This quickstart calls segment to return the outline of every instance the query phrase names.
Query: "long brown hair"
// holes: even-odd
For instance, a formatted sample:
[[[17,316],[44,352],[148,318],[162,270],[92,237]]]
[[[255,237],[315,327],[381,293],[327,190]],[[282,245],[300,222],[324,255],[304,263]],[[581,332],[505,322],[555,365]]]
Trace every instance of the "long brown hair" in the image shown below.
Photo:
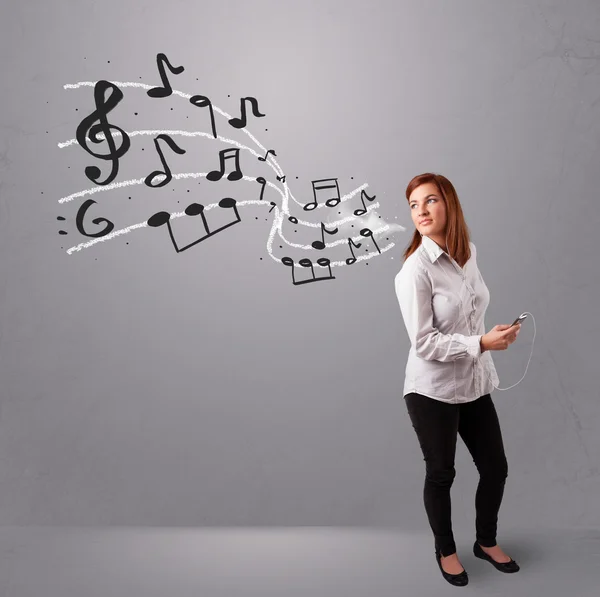
[[[422,184],[431,182],[435,184],[446,205],[447,219],[446,225],[448,252],[462,268],[471,256],[469,243],[470,235],[455,188],[447,178],[440,174],[428,172],[415,176],[409,183],[406,189],[407,202],[413,190]],[[405,260],[421,245],[422,239],[419,230],[415,228],[412,240],[403,255]]]

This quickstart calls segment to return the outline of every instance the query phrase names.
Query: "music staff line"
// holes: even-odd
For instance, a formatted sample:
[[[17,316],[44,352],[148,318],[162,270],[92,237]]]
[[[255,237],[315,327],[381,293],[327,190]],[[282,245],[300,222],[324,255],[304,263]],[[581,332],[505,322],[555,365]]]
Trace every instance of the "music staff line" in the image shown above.
[[[130,87],[150,90],[156,86],[137,82],[128,82],[110,81],[119,88],[124,87]],[[98,82],[85,81],[72,84],[63,84],[64,90],[77,89],[81,87],[94,87]],[[252,139],[252,140],[262,151],[261,155],[265,155],[268,150],[244,127],[241,130]],[[181,97],[189,101],[194,96],[191,94],[187,94],[178,90],[172,89],[172,95]],[[228,120],[232,119],[232,116],[217,106],[212,104],[213,110]],[[278,175],[283,178],[284,174],[283,171],[276,160],[271,155],[269,162],[274,164],[278,170]]]
[[[215,139],[211,134],[201,131],[167,130],[139,130],[126,133],[131,137],[142,135],[158,135],[162,134],[173,135],[179,135],[191,137],[197,136]],[[259,159],[263,157],[253,149],[234,140],[218,136],[217,139],[221,141],[235,146],[241,149],[246,150]],[[59,199],[59,203],[67,202],[79,197],[85,196],[86,192],[82,191]],[[78,140],[74,138],[57,144],[60,149],[78,144]],[[285,182],[286,193],[297,205],[304,206],[304,203],[297,200]],[[277,175],[277,168],[268,160],[267,163]],[[113,188],[114,182],[107,185],[103,185],[107,190]],[[100,133],[96,136],[100,139],[105,139],[104,133]],[[327,207],[325,204],[319,204],[317,208]],[[115,132],[113,136],[121,136],[120,132]],[[368,186],[366,184],[357,191],[359,191]],[[95,187],[93,189],[102,190],[102,187]]]
[[[289,241],[283,236],[282,227],[285,216],[290,214],[287,210],[279,209],[274,202],[270,203],[259,200],[247,200],[236,205],[274,205],[277,209],[267,244],[270,255],[277,260],[270,250],[270,245],[276,231],[283,242],[292,247],[310,250],[315,250],[311,245],[303,245]],[[138,223],[126,228],[115,231],[105,236],[71,247],[67,250],[67,254],[92,246],[97,242],[104,241],[144,225],[146,223]],[[113,183],[105,187],[97,187],[93,189],[107,190],[111,186],[123,186],[133,184],[142,184],[145,179],[134,179],[118,183]],[[350,216],[328,223],[329,226],[341,225],[357,219],[357,216]],[[186,173],[174,175],[173,178],[179,179],[184,178],[206,176],[206,173]],[[322,224],[300,220],[294,225],[302,225],[306,227],[320,228]],[[347,200],[369,185],[364,184],[343,197],[342,200]],[[267,180],[267,184],[273,188],[281,195],[282,203],[285,203],[285,197],[280,188]],[[325,245],[331,247],[347,242],[346,238]],[[217,207],[219,203],[212,203],[204,208],[205,212]],[[367,208],[373,212],[379,205],[378,201]],[[244,180],[255,182],[255,178],[244,176]],[[385,227],[374,232],[386,231]]]
[[[107,185],[93,187],[76,192],[58,199],[59,204],[66,203],[85,196],[101,192],[109,191],[125,187],[144,183],[145,178],[131,179],[126,181],[114,182]],[[265,181],[266,185],[276,190],[282,196],[282,209],[285,215],[289,215],[288,203],[286,196],[277,185],[269,181]],[[172,175],[173,180],[177,180],[189,178],[199,178],[207,176],[208,172],[197,172],[195,173],[181,173]],[[368,182],[339,198],[341,203],[349,200],[368,187]],[[310,226],[319,226],[319,224],[299,220],[299,224]],[[243,180],[252,181],[256,181],[256,178],[243,175]],[[380,206],[377,202],[369,207],[373,209]],[[303,204],[296,201],[299,206]]]
[[[131,232],[138,229],[149,227],[147,221],[144,221],[112,232],[107,235],[82,243],[70,248],[66,251],[68,255],[90,247],[99,242],[104,242]],[[294,243],[289,243],[283,236],[280,229],[276,224],[282,222],[283,216],[275,204],[276,214],[274,220],[274,224],[271,229],[267,243],[268,252],[271,258],[277,263],[281,263],[281,258],[276,257],[272,251],[272,242],[275,232],[279,231],[279,236],[288,244],[297,248],[310,250],[314,250],[311,245],[301,245]],[[396,245],[392,242],[384,247],[380,248],[378,252],[374,252],[370,254],[364,254],[356,257],[356,262],[364,261],[375,257],[389,250]],[[270,205],[263,201],[255,200],[250,200],[237,203],[237,207],[248,205]],[[329,267],[338,267],[349,266],[345,260],[330,262]],[[169,218],[174,219],[186,216],[185,212],[176,212],[171,214]],[[389,224],[372,231],[373,235],[385,231],[389,229]],[[218,207],[218,203],[214,203],[205,207],[204,211]],[[355,241],[364,240],[363,236],[360,234],[350,238]],[[344,243],[348,242],[346,238],[330,245]],[[321,267],[328,267],[315,263],[314,266]]]
[[[126,132],[129,137],[144,135],[171,135],[169,136],[180,135],[190,137],[198,136],[213,139],[215,138],[211,134],[201,131],[169,130],[138,130],[136,131]],[[264,157],[253,149],[234,140],[218,136],[218,140],[235,146],[241,149],[246,150],[258,158]],[[59,142],[57,145],[60,149],[79,144],[77,139],[73,138],[63,142]],[[267,165],[278,175],[278,171],[270,161],[266,161]],[[75,197],[71,195],[61,199],[60,203],[68,201]],[[97,139],[105,139],[104,133],[98,133]],[[120,137],[121,135],[118,131],[113,133],[113,137]],[[304,205],[297,201],[290,192],[290,195],[298,205]],[[110,184],[105,186],[110,188]]]

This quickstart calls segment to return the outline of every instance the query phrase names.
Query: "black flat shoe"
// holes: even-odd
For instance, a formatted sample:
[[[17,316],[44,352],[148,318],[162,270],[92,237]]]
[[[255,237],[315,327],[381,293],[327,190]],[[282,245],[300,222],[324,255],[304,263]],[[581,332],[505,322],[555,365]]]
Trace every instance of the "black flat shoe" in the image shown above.
[[[464,586],[468,584],[468,576],[466,570],[464,570],[458,574],[450,574],[443,570],[441,563],[441,553],[436,547],[435,553],[437,562],[441,572],[445,580],[451,584],[455,586]]]
[[[508,562],[502,563],[495,561],[492,557],[485,553],[477,541],[475,541],[473,548],[473,552],[476,557],[486,560],[490,562],[494,565],[496,569],[506,573],[513,573],[519,571],[520,569],[519,565],[512,559]]]

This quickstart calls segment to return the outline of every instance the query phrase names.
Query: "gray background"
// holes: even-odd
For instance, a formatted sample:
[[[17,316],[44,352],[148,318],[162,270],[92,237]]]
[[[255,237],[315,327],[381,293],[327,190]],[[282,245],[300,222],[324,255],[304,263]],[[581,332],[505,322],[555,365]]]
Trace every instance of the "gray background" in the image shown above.
[[[485,329],[530,310],[538,329],[526,378],[512,390],[492,392],[501,422],[510,469],[499,528],[596,528],[600,525],[598,457],[600,445],[597,370],[599,324],[592,306],[599,289],[597,263],[600,67],[600,7],[597,2],[322,2],[41,2],[3,2],[0,23],[1,71],[0,166],[0,525],[132,525],[207,526],[396,525],[407,531],[428,531],[422,499],[424,462],[401,395],[409,343],[392,284],[413,227],[403,189],[412,176],[423,171],[439,171],[455,183],[478,254],[478,264],[492,295]],[[186,71],[171,80],[176,90],[207,95],[223,110],[236,115],[240,96],[254,95],[267,116],[247,126],[265,146],[274,148],[296,198],[312,199],[310,180],[338,176],[343,194],[366,182],[379,201],[381,221],[397,225],[381,244],[395,243],[391,250],[354,266],[334,268],[335,280],[293,287],[289,270],[268,257],[266,243],[272,216],[262,206],[240,209],[242,222],[186,252],[175,254],[164,233],[144,230],[67,256],[66,248],[84,240],[75,230],[74,217],[81,200],[59,205],[58,198],[92,186],[82,171],[89,164],[109,168],[76,146],[59,149],[93,108],[93,89],[65,90],[63,84],[103,79],[159,84],[155,55],[161,51]],[[140,187],[92,196],[98,203],[88,217],[108,216],[117,228],[146,219],[153,211],[182,209],[190,195],[211,202],[251,184],[222,182],[213,187],[205,181],[174,181],[161,191]],[[144,91],[129,89],[113,121],[127,130],[154,128],[207,130],[205,115],[191,123],[195,108],[180,99],[150,100]],[[453,492],[453,524],[473,530],[477,471],[459,438]],[[534,328],[529,317],[515,345],[493,355],[503,388],[523,376],[531,348]],[[150,137],[136,138],[116,180],[145,176],[159,166]],[[196,155],[193,142],[178,137],[199,172],[216,166],[216,150]],[[281,249],[276,239],[274,254],[306,257]]]

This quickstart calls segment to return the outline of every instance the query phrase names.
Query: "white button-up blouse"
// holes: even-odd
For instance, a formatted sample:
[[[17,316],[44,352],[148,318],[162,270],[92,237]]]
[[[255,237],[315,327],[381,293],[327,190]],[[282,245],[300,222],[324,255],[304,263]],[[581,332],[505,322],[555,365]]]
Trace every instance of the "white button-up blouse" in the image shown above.
[[[462,268],[429,237],[423,235],[421,245],[406,260],[395,278],[395,288],[403,319],[411,344],[406,365],[403,395],[414,392],[448,403],[461,403],[473,401],[483,395],[492,392],[499,383],[497,373],[489,350],[481,353],[480,340],[485,331],[485,313],[490,300],[490,295],[476,263],[476,246],[470,241],[471,257]]]

